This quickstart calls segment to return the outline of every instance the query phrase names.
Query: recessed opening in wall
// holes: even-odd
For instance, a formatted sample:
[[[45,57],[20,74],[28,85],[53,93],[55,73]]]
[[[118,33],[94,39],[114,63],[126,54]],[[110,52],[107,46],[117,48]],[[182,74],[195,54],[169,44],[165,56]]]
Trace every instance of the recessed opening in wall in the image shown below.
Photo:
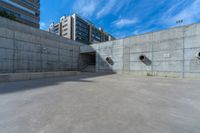
[[[96,70],[96,53],[94,52],[90,52],[88,53],[84,53],[80,54],[80,59],[81,63],[80,61],[80,67],[81,71],[88,72],[95,72]]]
[[[153,63],[152,62],[148,57],[144,55],[140,55],[139,58],[140,61],[146,65],[149,66]]]
[[[200,51],[196,53],[196,57],[199,59],[200,59]]]
[[[140,61],[144,62],[146,57],[144,55],[140,55],[139,57]]]
[[[111,57],[106,57],[106,61],[111,65],[114,65],[114,62]]]

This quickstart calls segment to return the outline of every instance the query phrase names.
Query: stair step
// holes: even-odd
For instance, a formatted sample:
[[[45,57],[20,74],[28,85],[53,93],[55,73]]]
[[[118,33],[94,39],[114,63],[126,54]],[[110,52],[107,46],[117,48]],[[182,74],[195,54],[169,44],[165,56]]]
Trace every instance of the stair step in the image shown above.
[[[96,70],[96,66],[94,65],[90,65],[88,66],[83,70],[81,71],[86,72],[95,72]]]

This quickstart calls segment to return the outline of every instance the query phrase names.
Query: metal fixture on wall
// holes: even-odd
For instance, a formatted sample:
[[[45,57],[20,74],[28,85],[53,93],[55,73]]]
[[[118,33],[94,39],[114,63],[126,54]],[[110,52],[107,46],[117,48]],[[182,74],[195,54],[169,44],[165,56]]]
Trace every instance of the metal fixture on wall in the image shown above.
[[[142,55],[139,56],[139,60],[148,66],[149,66],[153,63],[152,62],[149,58],[142,54]]]
[[[145,55],[140,55],[139,57],[140,61],[145,62],[147,58]]]
[[[200,52],[199,50],[196,54],[196,59],[197,57],[200,61]]]
[[[111,65],[114,65],[114,62],[111,57],[106,57],[106,61]]]

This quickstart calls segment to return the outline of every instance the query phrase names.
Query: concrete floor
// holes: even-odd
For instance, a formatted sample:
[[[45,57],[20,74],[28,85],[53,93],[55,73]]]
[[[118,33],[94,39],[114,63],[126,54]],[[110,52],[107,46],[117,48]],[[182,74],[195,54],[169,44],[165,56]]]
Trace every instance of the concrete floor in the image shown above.
[[[65,78],[47,79],[28,81],[22,81],[6,83],[0,83],[0,133],[200,133],[200,84],[199,80],[161,78],[149,77],[136,77],[129,75],[108,75],[86,74],[80,74],[82,75]]]

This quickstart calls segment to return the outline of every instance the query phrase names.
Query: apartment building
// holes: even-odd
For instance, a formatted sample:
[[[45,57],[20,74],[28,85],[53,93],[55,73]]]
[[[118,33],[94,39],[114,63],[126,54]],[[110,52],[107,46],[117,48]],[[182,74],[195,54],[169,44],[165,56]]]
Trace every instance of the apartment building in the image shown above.
[[[111,41],[109,40],[114,40],[115,38],[109,34],[105,32],[104,32],[102,28],[97,28],[95,25],[88,21],[82,18],[78,15],[76,14],[74,14],[70,16],[65,16],[61,17],[59,23],[57,24],[51,23],[50,27],[49,28],[49,32],[54,33],[61,36],[84,43],[89,44],[100,42]],[[58,26],[59,25],[61,26]]]
[[[64,16],[60,18],[60,23],[59,24],[61,25],[60,29],[61,31],[60,30],[60,35],[67,38],[72,39],[72,29],[71,28],[72,24],[72,20],[71,16]]]
[[[51,24],[49,30],[49,32],[54,33],[61,36],[62,35],[61,32],[62,34],[61,29],[61,25],[62,27],[61,23],[56,24],[52,23]]]
[[[0,0],[0,11],[2,12],[6,12],[8,14],[15,16],[18,21],[22,23],[33,27],[38,28],[41,26],[39,25],[40,19],[40,0]]]

